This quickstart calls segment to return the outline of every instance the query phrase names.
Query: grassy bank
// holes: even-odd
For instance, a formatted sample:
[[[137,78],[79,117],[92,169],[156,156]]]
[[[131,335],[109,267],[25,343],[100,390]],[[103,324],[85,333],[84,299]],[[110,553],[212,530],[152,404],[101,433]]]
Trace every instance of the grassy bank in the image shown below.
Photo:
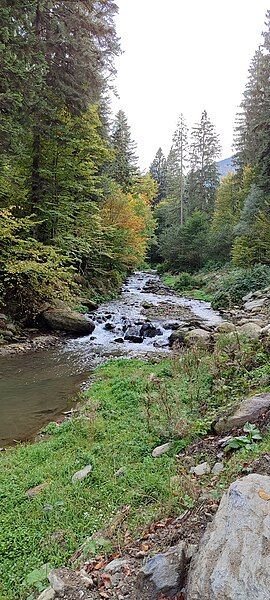
[[[270,267],[266,265],[258,264],[248,268],[239,268],[228,265],[218,269],[213,270],[205,268],[198,272],[193,274],[185,272],[180,272],[179,274],[163,273],[162,278],[163,282],[181,295],[201,300],[209,301],[215,309],[226,309],[236,304],[241,304],[243,297],[251,292],[266,288],[270,285]]]
[[[193,486],[187,484],[188,471],[177,490],[171,488],[171,478],[181,471],[175,455],[193,441],[206,435],[216,414],[243,395],[257,389],[270,389],[270,366],[267,354],[259,342],[237,341],[222,337],[213,355],[202,349],[158,362],[135,360],[114,360],[97,369],[95,382],[86,395],[86,401],[77,417],[58,426],[53,424],[47,427],[48,438],[40,443],[12,448],[0,454],[1,470],[1,534],[0,551],[1,555],[0,600],[35,598],[36,591],[46,585],[44,574],[33,571],[45,565],[58,566],[65,564],[84,539],[105,526],[123,505],[130,505],[130,511],[111,544],[121,546],[126,529],[133,534],[148,523],[163,516],[177,514],[194,503]],[[261,443],[247,450],[240,451],[228,461],[223,475],[213,491],[217,497],[221,495],[224,487],[241,469],[242,465],[270,447],[270,436],[266,432]],[[82,482],[75,484],[71,482],[72,475],[87,464],[94,466],[91,474]],[[158,458],[153,458],[151,454],[154,447],[168,441],[172,442],[169,452]],[[93,543],[88,547],[91,553],[111,552],[106,542],[104,548]],[[43,483],[45,487],[30,499],[26,493],[28,489]],[[201,485],[205,487],[213,475],[208,475]],[[124,468],[122,476],[116,476],[117,470]]]

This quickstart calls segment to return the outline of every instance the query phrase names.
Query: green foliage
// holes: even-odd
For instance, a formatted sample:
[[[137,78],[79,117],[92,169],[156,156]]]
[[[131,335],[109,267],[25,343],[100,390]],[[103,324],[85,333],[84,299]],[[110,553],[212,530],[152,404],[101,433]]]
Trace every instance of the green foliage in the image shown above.
[[[199,269],[204,263],[208,252],[208,233],[209,227],[206,215],[200,212],[194,212],[186,221],[182,227],[175,225],[166,228],[160,236],[159,243],[159,250],[160,254],[167,263],[172,271],[185,271],[192,272]]]
[[[217,293],[215,297],[219,305],[214,301],[213,306],[226,308],[230,303],[236,303],[241,301],[244,296],[250,292],[265,288],[266,286],[270,285],[270,268],[266,265],[256,265],[253,267],[248,269],[238,268],[232,269],[222,277],[219,278],[216,285]],[[225,306],[221,306],[224,299]]]
[[[0,302],[7,306],[10,314],[22,318],[32,318],[40,305],[45,301],[61,296],[67,300],[71,298],[71,289],[76,290],[73,280],[73,271],[64,256],[51,246],[45,246],[30,235],[37,222],[31,217],[16,217],[9,209],[0,211]]]
[[[226,444],[225,449],[226,453],[230,450],[237,450],[242,448],[251,449],[255,443],[262,440],[262,437],[259,430],[255,425],[250,423],[246,423],[243,430],[246,435],[238,436],[234,437]]]
[[[228,292],[221,290],[214,294],[211,302],[213,310],[214,309],[225,309],[230,307],[231,303],[231,296]]]

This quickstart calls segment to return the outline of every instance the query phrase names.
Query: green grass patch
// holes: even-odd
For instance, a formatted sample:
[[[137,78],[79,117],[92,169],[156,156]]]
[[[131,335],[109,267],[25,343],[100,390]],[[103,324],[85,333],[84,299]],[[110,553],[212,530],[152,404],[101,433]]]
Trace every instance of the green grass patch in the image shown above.
[[[208,291],[208,283],[204,282],[202,278],[185,273],[178,275],[174,275],[167,273],[161,278],[164,284],[172,288],[176,292],[180,295],[186,297],[204,301],[207,302],[211,302],[213,298],[213,294]]]

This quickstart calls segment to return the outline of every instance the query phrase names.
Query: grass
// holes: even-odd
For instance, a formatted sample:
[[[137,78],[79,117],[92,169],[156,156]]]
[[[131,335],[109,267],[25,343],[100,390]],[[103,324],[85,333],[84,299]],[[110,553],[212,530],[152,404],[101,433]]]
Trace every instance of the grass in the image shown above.
[[[48,564],[55,567],[65,564],[84,539],[106,526],[123,505],[130,505],[130,511],[123,527],[118,530],[114,544],[121,546],[126,528],[133,534],[152,521],[165,516],[177,514],[193,504],[192,487],[184,486],[172,492],[170,479],[180,471],[174,455],[195,439],[206,434],[217,412],[242,395],[254,389],[269,389],[270,379],[269,358],[261,345],[255,342],[237,341],[225,337],[220,340],[215,354],[196,350],[160,362],[122,359],[111,361],[96,370],[96,380],[86,395],[86,402],[78,416],[59,425],[51,424],[46,428],[48,439],[36,444],[21,445],[1,453],[0,495],[1,499],[1,539],[0,600],[34,599],[36,591],[46,587],[46,573],[39,568]],[[73,473],[90,463],[93,467],[91,474],[82,482],[73,485],[71,480]],[[218,495],[241,465],[239,458],[225,473],[217,491]],[[173,442],[170,451],[159,458],[152,458],[151,453],[154,447],[169,440]],[[30,500],[26,494],[26,490],[45,482],[48,486]],[[269,435],[257,448],[269,448]],[[240,451],[237,455],[246,461],[249,454]],[[114,473],[124,467],[124,475],[118,478]],[[91,547],[92,552],[100,552],[100,548]]]
[[[195,299],[200,300],[207,302],[211,302],[213,299],[213,294],[208,291],[208,283],[202,284],[201,288],[187,286],[183,285],[180,290],[178,284],[179,276],[166,273],[162,278],[163,283],[170,287],[177,293],[182,296]],[[196,276],[190,276],[191,282],[191,286],[192,286],[192,278],[196,282]]]

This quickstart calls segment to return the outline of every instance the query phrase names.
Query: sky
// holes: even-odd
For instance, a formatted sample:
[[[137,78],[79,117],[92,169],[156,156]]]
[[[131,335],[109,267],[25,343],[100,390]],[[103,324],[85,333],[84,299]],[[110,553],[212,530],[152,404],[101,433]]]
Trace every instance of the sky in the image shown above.
[[[220,159],[232,156],[233,129],[234,121],[247,78],[249,65],[256,48],[260,44],[266,10],[270,7],[270,1],[261,0],[115,0],[120,10],[116,20],[117,32],[120,37],[123,53],[117,60],[116,66],[118,71],[115,83],[119,98],[113,98],[112,105],[114,113],[121,108],[126,112],[133,137],[137,144],[141,169],[148,169],[160,145],[166,155],[169,151],[172,135],[175,129],[179,114],[183,113],[189,126],[200,120],[201,112],[206,109],[220,136],[222,148]]]

